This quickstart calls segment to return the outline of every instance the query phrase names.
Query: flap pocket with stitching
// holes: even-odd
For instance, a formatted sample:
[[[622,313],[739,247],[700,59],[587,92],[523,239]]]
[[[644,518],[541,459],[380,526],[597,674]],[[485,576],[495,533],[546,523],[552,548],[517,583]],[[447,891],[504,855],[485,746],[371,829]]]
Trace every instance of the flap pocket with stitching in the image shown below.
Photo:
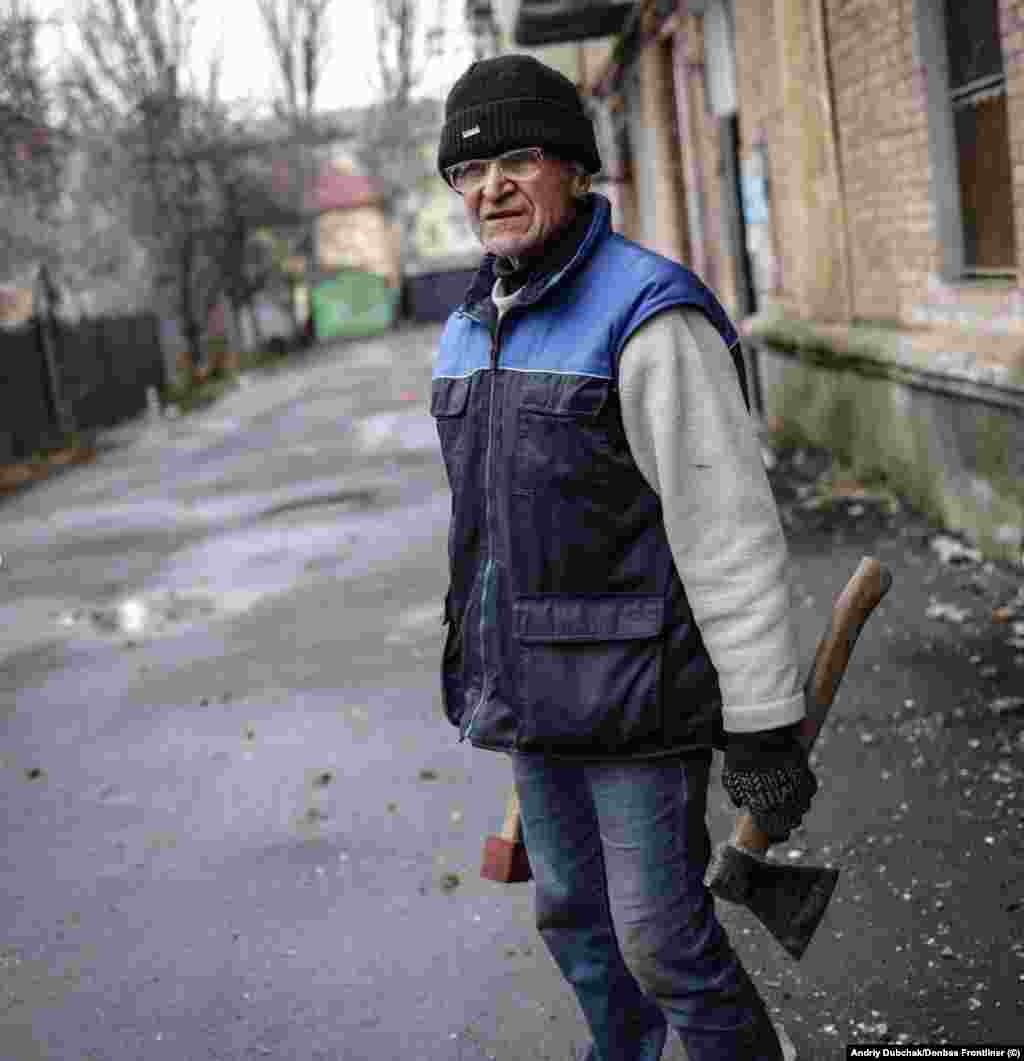
[[[552,487],[558,495],[573,498],[613,489],[616,468],[624,467],[628,451],[617,418],[610,415],[613,392],[609,381],[603,378],[558,377],[547,374],[538,379],[527,379],[521,383],[518,408],[518,425],[514,458],[514,492],[533,494]]]
[[[442,378],[436,379],[432,382],[430,411],[435,418],[444,419],[462,416],[465,413],[471,384],[471,377],[463,378]]]
[[[591,750],[610,751],[660,737],[662,727],[661,682],[665,606],[661,595],[633,594],[604,594],[582,595],[541,594],[521,596],[513,603],[519,652],[519,680],[522,709],[519,746],[524,750]]]
[[[472,418],[467,416],[468,402],[473,377],[450,378],[442,377],[432,381],[430,412],[434,417],[450,486],[454,493],[462,491],[464,484],[470,423]]]
[[[526,377],[521,383],[520,408],[525,412],[551,416],[574,417],[592,419],[599,415],[609,400],[611,386],[610,381],[602,377],[561,376],[549,374]]]

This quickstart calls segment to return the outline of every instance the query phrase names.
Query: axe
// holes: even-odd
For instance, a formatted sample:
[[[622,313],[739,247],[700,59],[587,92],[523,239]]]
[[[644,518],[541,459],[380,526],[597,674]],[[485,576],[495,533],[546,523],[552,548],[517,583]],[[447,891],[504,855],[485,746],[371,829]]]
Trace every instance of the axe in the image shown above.
[[[730,840],[718,847],[708,867],[706,883],[715,896],[747,906],[794,959],[800,959],[824,913],[838,878],[838,870],[770,862],[764,857],[771,841],[757,829],[749,813],[742,811],[738,814]],[[799,739],[809,753],[831,707],[864,623],[892,585],[892,573],[873,557],[864,557],[833,606],[828,628],[818,645],[812,666],[804,683],[805,717],[800,724]],[[505,816],[500,834],[486,838],[480,876],[503,883],[527,882],[532,876],[522,837],[518,797],[514,786],[507,800]]]
[[[794,959],[801,958],[827,907],[838,878],[837,869],[808,866],[794,866],[769,861],[764,857],[771,843],[747,811],[739,811],[729,840],[719,845],[710,862],[704,882],[717,897],[747,906]],[[864,557],[834,604],[826,633],[818,645],[813,664],[804,684],[805,717],[800,724],[798,739],[809,754],[830,709],[864,623],[892,585],[892,573],[873,557]]]

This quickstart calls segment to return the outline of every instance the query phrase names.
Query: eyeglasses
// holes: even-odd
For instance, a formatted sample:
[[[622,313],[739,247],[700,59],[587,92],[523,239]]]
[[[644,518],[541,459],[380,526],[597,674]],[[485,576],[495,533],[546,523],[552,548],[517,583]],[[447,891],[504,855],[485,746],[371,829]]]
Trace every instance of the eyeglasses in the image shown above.
[[[539,146],[509,151],[495,158],[470,160],[458,163],[446,168],[444,175],[447,182],[457,193],[464,195],[479,188],[487,179],[492,163],[497,165],[500,176],[516,181],[531,180],[539,174],[544,156],[543,150]]]

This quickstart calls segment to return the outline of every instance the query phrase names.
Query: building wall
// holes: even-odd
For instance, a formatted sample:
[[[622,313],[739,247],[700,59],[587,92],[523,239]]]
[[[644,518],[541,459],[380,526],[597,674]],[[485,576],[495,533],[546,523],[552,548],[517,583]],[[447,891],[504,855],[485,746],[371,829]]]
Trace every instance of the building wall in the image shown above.
[[[673,260],[685,263],[691,258],[686,208],[683,158],[678,129],[675,89],[675,66],[671,39],[656,39],[644,49],[626,79],[623,92],[627,110],[637,211],[635,238],[649,248]]]
[[[1020,278],[988,281],[983,283],[963,283],[938,270],[927,276],[927,288],[917,293],[908,310],[910,322],[916,324],[966,326],[981,332],[1014,334],[1024,330],[1024,296],[1020,284]],[[1007,82],[1010,163],[1013,170],[1013,223],[1015,227],[1018,270],[1024,256],[1024,108],[1024,5],[1019,0],[1000,0],[999,9],[1003,59]],[[937,168],[933,158],[933,171],[939,180],[956,188],[956,175]],[[937,0],[917,0],[918,28],[920,34],[920,11]],[[935,218],[937,227],[941,227],[942,216]],[[927,70],[927,53],[921,65]]]
[[[786,187],[783,144],[784,120],[776,51],[774,5],[766,0],[734,0],[734,19],[737,65],[737,93],[742,135],[741,154],[748,160],[755,151],[763,151],[768,186],[771,193]],[[770,300],[781,305],[795,301],[785,286],[794,274],[787,266],[787,258],[791,258],[795,247],[781,235],[789,229],[786,223],[786,199],[784,195],[772,194],[769,200],[768,246],[766,252],[774,261],[774,267],[755,271],[771,277],[770,282],[758,284],[758,295],[761,300]]]
[[[876,320],[904,320],[916,299],[928,288],[928,278],[939,271],[941,258],[930,191],[931,161],[929,149],[928,111],[920,51],[915,48],[914,13],[915,0],[874,0],[853,4],[845,0],[830,0],[826,3],[834,95],[850,242],[854,317]]]
[[[1014,206],[1019,268],[1024,268],[1024,0],[1000,0],[1000,18],[1003,41],[1003,57],[1006,71],[1010,133],[1011,140],[1010,149],[1014,180]]]
[[[630,218],[630,225],[622,234],[652,247],[657,231],[656,194],[657,147],[654,128],[644,121],[641,99],[642,85],[635,71],[629,71],[622,86],[623,103],[628,132],[630,155],[629,176],[636,208]]]
[[[691,246],[695,251],[698,238],[702,248],[689,264],[714,291],[724,307],[735,316],[738,312],[735,276],[723,202],[723,166],[718,120],[712,111],[706,90],[707,75],[701,17],[691,16],[682,21],[675,35],[677,107],[685,110],[688,128],[687,143],[682,144],[690,199],[698,216],[698,224],[691,223]]]
[[[982,332],[1012,332],[1024,329],[1024,305],[1018,279],[1006,278],[971,282],[950,274],[943,235],[950,225],[949,212],[959,209],[956,172],[945,157],[935,129],[935,100],[928,97],[928,70],[946,61],[931,54],[926,18],[941,7],[936,0],[871,0],[854,4],[847,0],[825,0],[842,173],[848,218],[855,319],[892,321],[909,326],[967,327]],[[1000,0],[1000,27],[1008,93],[1010,153],[1014,174],[1014,210],[1007,222],[1015,225],[1019,260],[1024,236],[1024,4],[1019,0]],[[941,188],[952,198],[942,203]]]
[[[957,326],[993,332],[1024,331],[1024,301],[1018,281],[1012,278],[965,282],[949,273],[943,243],[944,204],[937,198],[937,189],[956,189],[956,173],[943,158],[929,114],[928,73],[936,64],[921,24],[929,7],[940,12],[940,0],[805,0],[806,10],[821,6],[827,64],[821,89],[831,94],[842,218],[850,319],[910,326]],[[738,91],[745,158],[763,150],[770,196],[771,244],[777,267],[771,286],[758,292],[765,301],[797,316],[819,316],[807,293],[808,235],[804,206],[817,193],[794,175],[793,121],[785,86],[794,56],[811,54],[813,42],[789,39],[779,19],[801,6],[800,0],[735,0]],[[1018,257],[1024,255],[1024,0],[1000,0],[1003,58],[1007,79]]]
[[[866,474],[880,470],[902,493],[948,528],[961,532],[993,556],[1019,563],[1024,535],[1024,493],[1016,463],[1024,402],[1024,301],[1017,276],[964,279],[958,249],[960,194],[946,76],[942,0],[735,0],[742,152],[748,160],[763,150],[767,165],[769,218],[779,263],[774,289],[763,293],[761,318],[746,322],[748,335],[761,336],[760,372],[767,416],[793,434],[829,448]],[[847,315],[828,319],[807,268],[834,261],[808,254],[816,230],[803,223],[822,207],[822,186],[813,174],[827,172],[827,139],[816,132],[811,99],[829,100],[840,209],[829,227],[840,237],[835,250],[847,271]],[[1000,0],[1002,47],[1007,84],[1014,205],[1006,224],[1015,224],[1019,259],[1024,235],[1024,2]],[[903,363],[913,342],[913,371]]]
[[[776,303],[795,315],[838,321],[849,316],[849,278],[841,186],[830,96],[822,0],[776,0],[772,3],[736,0],[735,19],[745,205],[748,216],[748,235],[760,303]],[[758,190],[766,186],[767,207]]]
[[[635,189],[632,180],[633,165],[629,148],[628,117],[622,95],[616,95],[597,101],[591,100],[591,108],[595,124],[595,130],[603,169],[593,178],[593,190],[607,197],[611,205],[613,230],[628,238],[635,238],[637,229]]]

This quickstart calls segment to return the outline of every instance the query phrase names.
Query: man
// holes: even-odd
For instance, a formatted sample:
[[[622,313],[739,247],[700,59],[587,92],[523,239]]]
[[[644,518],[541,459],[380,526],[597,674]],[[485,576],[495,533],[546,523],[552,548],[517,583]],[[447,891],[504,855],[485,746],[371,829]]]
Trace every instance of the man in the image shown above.
[[[581,1005],[593,1037],[593,1061],[653,1061],[661,1055],[669,1024],[681,1035],[691,1061],[776,1061],[783,1055],[764,1005],[725,937],[703,880],[710,851],[705,818],[709,768],[716,737],[727,737],[723,781],[735,804],[747,806],[770,835],[781,840],[801,821],[817,786],[793,733],[804,712],[786,573],[786,546],[740,382],[737,335],[715,297],[686,269],[610,232],[608,200],[589,193],[589,177],[601,167],[592,127],[572,82],[531,58],[512,55],[472,63],[448,96],[437,162],[487,252],[466,300],[447,320],[434,370],[432,402],[453,497],[442,687],[446,715],[474,745],[511,754],[536,892],[538,930]]]

